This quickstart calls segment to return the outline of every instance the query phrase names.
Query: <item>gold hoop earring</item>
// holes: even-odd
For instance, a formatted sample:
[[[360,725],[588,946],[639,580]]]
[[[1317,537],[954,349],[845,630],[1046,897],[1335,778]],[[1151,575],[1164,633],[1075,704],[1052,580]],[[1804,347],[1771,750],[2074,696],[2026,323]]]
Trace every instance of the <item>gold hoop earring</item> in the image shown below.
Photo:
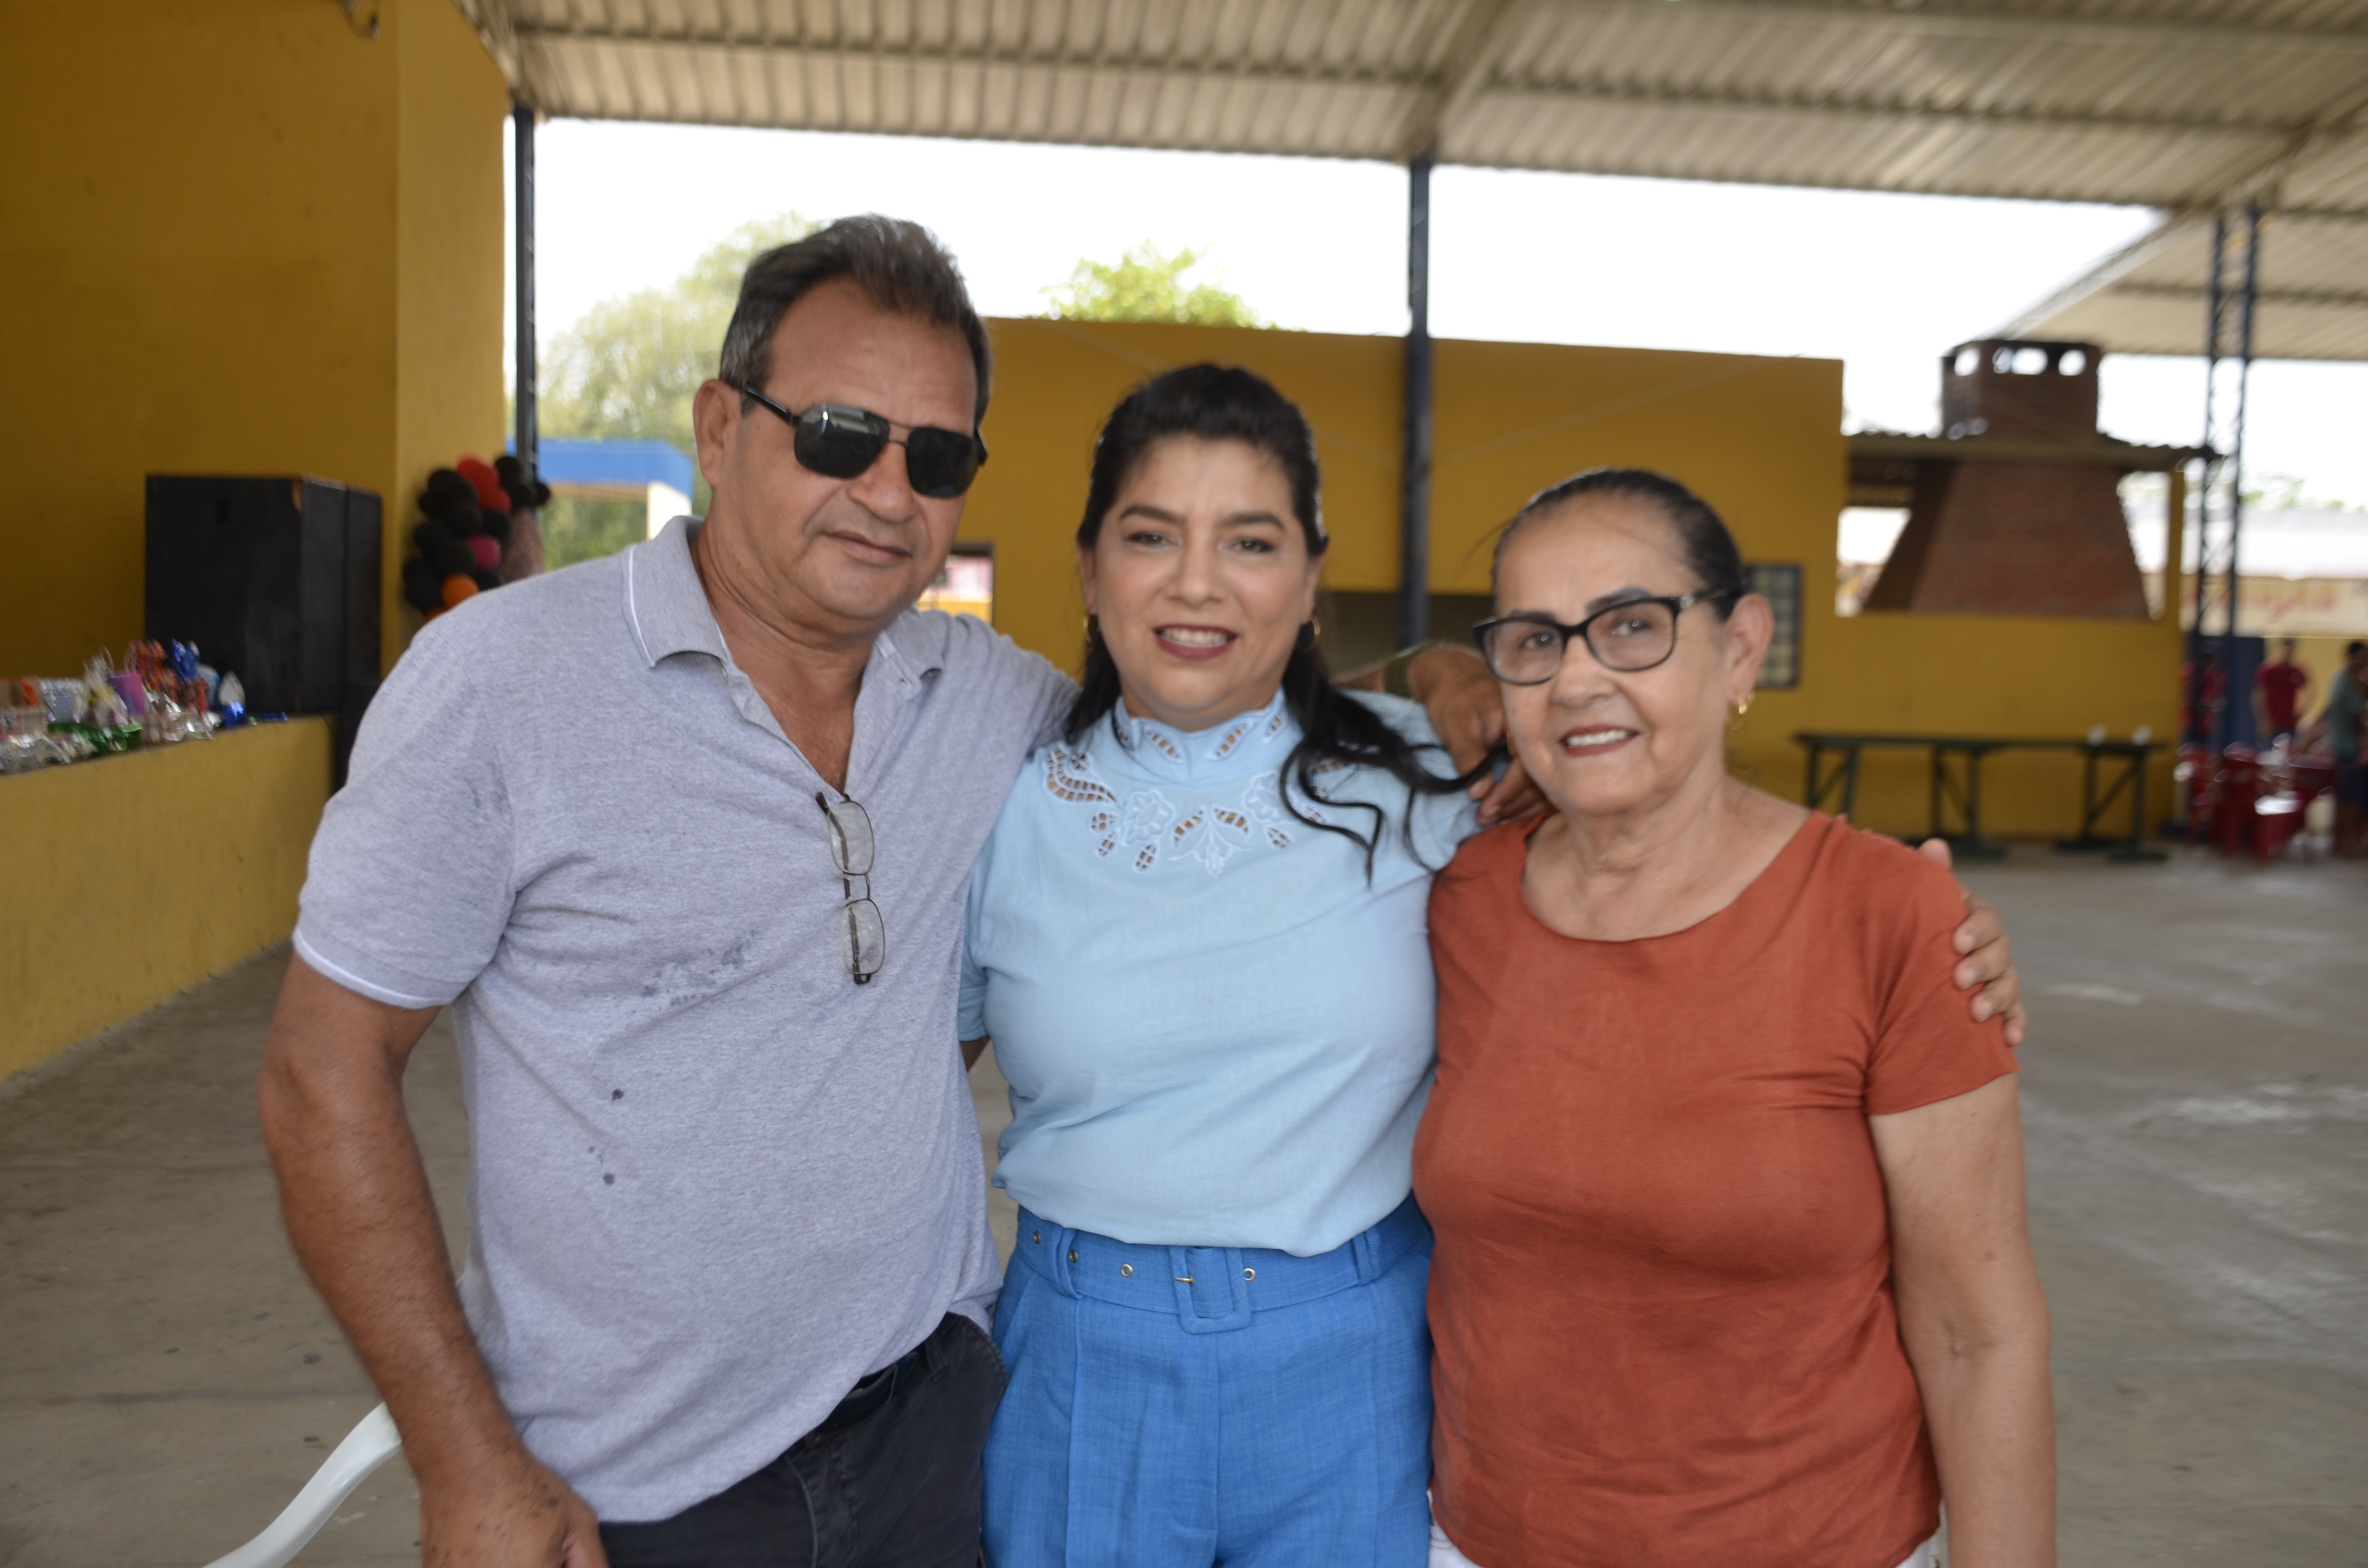
[[[1726,727],[1729,732],[1738,731],[1753,704],[1753,698],[1748,696],[1741,704],[1736,707]]]
[[[1295,641],[1294,652],[1304,653],[1313,650],[1320,639],[1320,619],[1311,617],[1309,620],[1304,623]]]

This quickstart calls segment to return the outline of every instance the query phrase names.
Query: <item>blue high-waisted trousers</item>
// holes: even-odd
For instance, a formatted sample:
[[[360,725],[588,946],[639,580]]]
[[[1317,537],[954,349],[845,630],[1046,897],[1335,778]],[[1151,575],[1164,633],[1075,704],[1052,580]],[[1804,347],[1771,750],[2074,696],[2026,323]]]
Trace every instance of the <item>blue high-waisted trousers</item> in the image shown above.
[[[992,1568],[1421,1568],[1428,1557],[1430,1399],[1425,1301],[1431,1239],[1412,1199],[1379,1224],[1332,1252],[1304,1258],[1269,1250],[1136,1245],[1056,1226],[1024,1210],[994,1330],[1010,1374],[985,1458],[985,1536]]]

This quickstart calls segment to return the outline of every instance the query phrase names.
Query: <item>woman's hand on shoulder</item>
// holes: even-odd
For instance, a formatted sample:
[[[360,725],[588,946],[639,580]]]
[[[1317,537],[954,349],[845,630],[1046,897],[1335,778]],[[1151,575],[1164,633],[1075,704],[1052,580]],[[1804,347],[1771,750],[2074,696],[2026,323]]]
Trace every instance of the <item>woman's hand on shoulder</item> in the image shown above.
[[[1975,1022],[2001,1017],[2005,1043],[2019,1048],[2027,1033],[2027,1013],[2020,998],[2020,978],[2015,967],[2002,918],[1992,903],[1963,888],[1968,915],[1952,935],[1952,946],[1963,957],[1952,974],[1958,989],[1974,991],[1969,1011]],[[1947,841],[1932,837],[1918,847],[1918,852],[1945,869],[1953,867]]]

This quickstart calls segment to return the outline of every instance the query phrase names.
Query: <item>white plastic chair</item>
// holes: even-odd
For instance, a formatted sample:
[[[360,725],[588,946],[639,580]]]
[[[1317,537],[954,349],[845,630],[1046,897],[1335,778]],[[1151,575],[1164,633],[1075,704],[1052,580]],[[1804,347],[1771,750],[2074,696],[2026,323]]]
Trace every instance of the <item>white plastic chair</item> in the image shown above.
[[[402,1449],[401,1437],[384,1403],[376,1407],[345,1437],[284,1511],[260,1535],[210,1564],[208,1568],[285,1568],[366,1479]]]

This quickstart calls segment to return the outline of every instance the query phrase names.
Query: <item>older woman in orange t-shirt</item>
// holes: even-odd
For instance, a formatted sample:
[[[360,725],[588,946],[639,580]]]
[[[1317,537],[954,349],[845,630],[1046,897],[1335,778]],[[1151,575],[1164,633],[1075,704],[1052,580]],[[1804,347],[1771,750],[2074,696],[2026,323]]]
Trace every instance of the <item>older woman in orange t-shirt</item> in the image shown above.
[[[1429,1295],[1435,1353],[1434,1563],[1507,1568],[1891,1568],[1930,1563],[1944,1500],[1954,1568],[2031,1568],[2053,1562],[2054,1469],[2046,1312],[2026,1237],[2014,1064],[1996,1022],[1972,1022],[1950,979],[1960,903],[1944,870],[1901,847],[1747,787],[1726,770],[1726,713],[1748,707],[1773,625],[1717,515],[1674,481],[1633,470],[1602,470],[1542,492],[1506,531],[1497,556],[1497,618],[1478,631],[1504,695],[1512,747],[1558,812],[1472,839],[1435,886],[1430,915],[1440,987],[1439,1075],[1415,1146],[1415,1190],[1437,1233]]]

